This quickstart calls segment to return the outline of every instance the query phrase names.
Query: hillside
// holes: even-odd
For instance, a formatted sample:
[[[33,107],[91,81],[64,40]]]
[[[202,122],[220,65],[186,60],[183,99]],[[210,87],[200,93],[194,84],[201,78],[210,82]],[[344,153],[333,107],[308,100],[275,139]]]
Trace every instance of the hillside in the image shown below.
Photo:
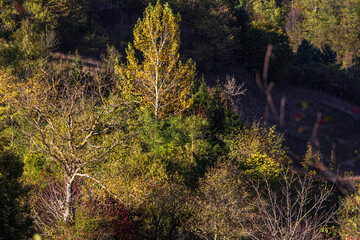
[[[0,239],[179,240],[224,240],[228,239],[281,240],[359,239],[360,233],[360,44],[360,0],[60,0],[0,0]]]
[[[283,97],[286,99],[283,128],[278,131],[283,133],[286,140],[286,145],[298,156],[303,156],[306,151],[306,147],[311,138],[318,114],[320,113],[322,120],[317,135],[319,139],[322,152],[326,157],[328,164],[331,151],[335,151],[336,161],[342,171],[357,171],[360,167],[359,155],[357,152],[360,146],[360,117],[358,112],[359,106],[315,90],[298,86],[284,85],[276,85],[271,92],[278,110],[280,112],[280,102]],[[263,119],[265,111],[266,101],[266,96],[256,85],[254,78],[252,83],[248,83],[248,90],[245,95],[241,99],[241,111],[245,120],[250,123],[254,118]],[[270,109],[269,125],[278,124]]]
[[[320,142],[322,153],[325,157],[327,165],[330,163],[330,157],[332,150],[335,154],[336,163],[341,171],[351,171],[356,174],[360,174],[360,155],[357,153],[360,148],[360,114],[359,112],[360,106],[337,97],[322,92],[317,90],[291,84],[276,84],[271,92],[273,99],[278,111],[280,111],[281,99],[285,98],[284,124],[280,130],[279,123],[271,110],[268,119],[268,125],[278,125],[278,130],[285,138],[285,145],[288,146],[293,155],[292,157],[299,160],[306,152],[307,145],[311,138],[318,114],[321,114],[322,119],[317,135]],[[243,96],[239,97],[237,110],[243,120],[250,126],[254,120],[258,120],[263,121],[266,107],[266,95],[260,89],[256,83],[255,76],[250,74],[240,67],[239,70],[232,66],[233,70],[229,70],[240,85],[243,81],[247,90]],[[92,71],[99,71],[102,61],[90,58],[82,57],[85,67]],[[208,85],[216,85],[218,79],[222,85],[229,73],[222,73],[215,75],[207,74]],[[74,60],[74,56],[55,53],[53,59],[60,59],[72,62]]]

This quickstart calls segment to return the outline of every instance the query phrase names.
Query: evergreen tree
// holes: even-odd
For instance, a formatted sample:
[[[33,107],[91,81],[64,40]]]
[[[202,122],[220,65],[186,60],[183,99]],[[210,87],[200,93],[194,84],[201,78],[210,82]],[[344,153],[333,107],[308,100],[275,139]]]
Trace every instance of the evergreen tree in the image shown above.
[[[27,192],[26,190],[20,181],[23,171],[23,164],[17,155],[8,150],[2,149],[0,151],[0,239],[24,239],[30,237],[33,229],[31,227],[32,221],[29,215],[29,210],[26,204],[25,205]]]

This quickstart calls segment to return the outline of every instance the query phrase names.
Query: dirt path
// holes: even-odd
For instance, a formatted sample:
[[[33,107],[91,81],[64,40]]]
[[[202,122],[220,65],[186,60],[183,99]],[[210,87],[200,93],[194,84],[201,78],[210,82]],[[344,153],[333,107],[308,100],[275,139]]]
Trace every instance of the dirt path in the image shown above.
[[[96,59],[81,56],[81,59],[83,63],[85,68],[90,71],[95,71],[100,69],[102,65],[102,62]],[[76,58],[74,55],[70,54],[66,54],[59,52],[55,52],[51,54],[51,57],[57,60],[63,60],[73,62]]]
[[[341,170],[345,170],[360,173],[360,107],[337,98],[313,90],[295,86],[275,86],[272,92],[272,96],[279,112],[281,99],[283,96],[286,100],[284,116],[284,126],[281,132],[285,134],[286,144],[295,154],[302,156],[305,154],[307,144],[311,137],[318,114],[321,114],[320,125],[319,130],[317,135],[319,140],[322,152],[327,160],[329,159],[332,151],[335,153],[335,160],[339,163]],[[265,94],[259,90],[254,80],[247,83],[248,89],[246,96],[242,97],[241,104],[241,110],[243,118],[249,123],[254,119],[259,119],[263,118],[265,110],[266,98]],[[269,121],[270,125],[278,124],[270,110]]]

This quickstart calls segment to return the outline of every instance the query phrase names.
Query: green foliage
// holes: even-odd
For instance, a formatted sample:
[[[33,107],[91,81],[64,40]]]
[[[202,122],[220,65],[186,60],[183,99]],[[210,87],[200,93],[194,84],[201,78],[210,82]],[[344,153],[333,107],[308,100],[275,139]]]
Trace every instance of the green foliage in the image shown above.
[[[211,89],[207,87],[206,83],[202,81],[194,96],[193,105],[189,111],[194,115],[196,115],[206,119],[207,123],[206,127],[202,131],[204,140],[206,139],[210,147],[207,148],[207,151],[201,154],[195,155],[199,168],[204,173],[208,166],[212,166],[218,160],[227,155],[228,151],[228,147],[223,140],[226,136],[232,133],[237,129],[242,127],[242,124],[237,113],[232,107],[229,101],[221,90],[219,85]]]
[[[62,41],[66,41],[67,39],[72,38],[79,35],[80,31],[79,30],[84,27],[87,22],[88,15],[87,14],[89,4],[87,0],[75,1],[77,0],[66,0],[62,1],[48,0],[41,1],[41,0],[35,1],[25,1],[23,6],[28,13],[28,17],[38,30],[57,30]]]
[[[114,153],[111,160],[104,165],[102,170],[106,179],[106,184],[125,202],[130,202],[142,212],[143,225],[141,229],[146,239],[155,239],[180,238],[188,235],[184,230],[184,224],[191,213],[186,207],[187,195],[191,193],[187,186],[195,188],[199,177],[204,173],[204,168],[198,166],[198,159],[204,158],[211,150],[211,146],[204,138],[203,131],[207,126],[206,120],[195,116],[173,116],[160,120],[144,109],[136,121],[136,127],[139,134],[132,140],[129,148],[123,151]]]
[[[337,53],[337,62],[341,64],[343,68],[348,68],[354,65],[354,59],[358,57],[359,53],[357,46],[360,40],[359,32],[360,26],[359,21],[358,4],[358,0],[328,1],[321,1],[308,0],[304,1],[295,1],[293,8],[293,17],[290,16],[289,21],[293,21],[293,25],[297,25],[297,27],[291,27],[289,33],[291,39],[306,39],[312,44],[320,49],[324,48],[327,45]],[[300,40],[298,44],[302,41]]]
[[[24,55],[19,49],[17,46],[7,46],[3,44],[0,44],[0,53],[1,51],[0,58],[0,68],[3,70],[5,70],[9,68],[15,73],[15,69],[19,66],[19,62],[20,62],[24,59]]]
[[[19,25],[19,27],[13,34],[13,41],[9,44],[0,44],[0,52],[2,55],[0,58],[1,69],[9,69],[14,74],[22,78],[29,77],[36,72],[48,62],[49,58],[50,52],[57,47],[58,44],[55,32],[51,30],[45,31],[38,29],[32,21],[28,19],[24,19]]]
[[[17,9],[15,4],[13,4],[13,1],[3,0],[1,1],[0,2],[0,10],[1,8],[0,15],[0,37],[9,37],[13,31],[15,31],[18,26],[21,19],[21,14]]]
[[[267,178],[271,181],[278,181],[281,165],[290,163],[291,161],[286,154],[286,151],[282,144],[283,140],[275,131],[275,127],[267,128],[260,125],[260,123],[254,122],[250,129],[241,130],[227,138],[225,142],[227,143],[229,150],[229,158],[238,163],[243,171],[243,174],[247,175],[249,178],[259,180]]]
[[[33,185],[39,187],[45,187],[47,184],[47,180],[54,177],[57,178],[61,178],[61,175],[59,173],[59,166],[53,165],[49,165],[46,159],[42,154],[36,153],[30,153],[24,155],[24,174],[23,178],[25,182],[29,185]]]
[[[87,0],[80,1],[68,0],[63,1],[45,0],[39,0],[33,1],[26,0],[15,3],[11,1],[1,1],[1,8],[6,11],[1,11],[0,22],[3,22],[0,32],[8,41],[5,47],[13,51],[20,51],[15,55],[24,55],[16,60],[21,62],[11,66],[15,69],[21,67],[25,71],[34,68],[41,63],[33,60],[48,58],[50,51],[57,47],[59,38],[62,45],[66,45],[67,41],[71,41],[81,39],[82,28],[83,30],[88,18],[88,4]]]
[[[0,2],[0,74],[1,114],[0,145],[11,145],[14,152],[6,150],[0,151],[0,239],[20,239],[29,237],[31,230],[26,204],[29,193],[36,226],[47,238],[60,239],[241,239],[257,233],[260,239],[287,233],[288,226],[281,225],[290,216],[298,216],[297,209],[310,210],[324,184],[319,181],[312,185],[297,175],[283,174],[284,166],[291,163],[281,138],[273,127],[262,126],[258,121],[246,129],[220,84],[210,89],[204,81],[195,87],[195,64],[190,60],[184,63],[179,53],[186,59],[191,57],[197,61],[200,73],[208,73],[211,80],[230,70],[235,73],[239,64],[253,73],[262,71],[265,52],[269,44],[273,45],[269,69],[270,79],[318,88],[339,96],[349,95],[358,102],[359,71],[356,65],[359,54],[359,1],[288,0],[170,0],[166,3],[153,0],[115,1],[98,1],[104,3],[118,3],[104,12],[93,8],[98,2],[86,0],[24,0],[15,2],[4,0]],[[135,26],[133,43],[126,49],[127,63],[121,64],[121,54],[113,47],[108,47],[101,69],[95,69],[83,59],[77,51],[71,62],[52,59],[51,54],[59,45],[61,53],[80,46],[88,54],[104,49],[110,35],[119,42],[128,42],[127,33],[147,5],[146,10]],[[358,195],[344,197],[339,222],[342,237],[357,237],[359,221]],[[321,156],[309,149],[305,157],[306,164],[316,164]],[[267,224],[276,222],[285,230],[280,234]],[[284,198],[290,199],[291,208],[285,208]],[[313,189],[307,196],[298,196],[304,190]],[[21,183],[20,179],[33,190],[28,192]],[[311,199],[299,208],[299,200]],[[65,203],[71,216],[65,214]],[[24,158],[23,164],[14,153]],[[265,231],[251,232],[256,227]],[[324,213],[321,203],[319,213]],[[182,44],[180,49],[180,28]],[[89,65],[92,71],[85,70]]]
[[[145,239],[194,239],[191,235],[185,231],[185,225],[191,213],[187,206],[189,196],[191,193],[187,188],[174,182],[170,182],[168,183],[159,181],[154,187],[150,193],[149,196],[140,209],[142,213],[143,222],[142,231]]]
[[[220,1],[211,1],[196,1],[195,5],[194,18],[191,20],[193,25],[196,26],[193,30],[193,36],[191,46],[188,48],[193,49],[191,55],[193,55],[195,60],[198,64],[198,67],[202,70],[209,73],[211,72],[215,72],[227,67],[229,64],[233,63],[242,47],[237,44],[237,40],[240,34],[240,28],[236,23],[236,18],[232,10],[225,4]]]
[[[141,155],[146,158],[149,165],[153,165],[151,172],[154,170],[163,176],[167,179],[171,179],[173,176],[177,175],[189,185],[195,185],[197,178],[201,173],[201,169],[198,169],[197,162],[201,156],[206,155],[210,147],[209,143],[204,138],[203,131],[207,126],[206,120],[194,116],[190,116],[185,118],[179,116],[177,117],[170,117],[166,120],[159,121],[148,115],[144,115],[145,118],[139,120],[144,121],[142,125],[143,130],[140,136],[140,142],[142,149]]]
[[[347,97],[347,93],[351,95],[349,89],[345,80],[346,76],[346,72],[340,68],[340,65],[336,64],[336,53],[327,45],[321,50],[310,44],[307,40],[303,40],[301,44],[298,48],[295,57],[295,61],[297,64],[296,70],[301,74],[295,74],[287,79],[297,84],[302,84],[316,89],[320,89],[337,96],[343,96],[352,101],[351,97]],[[356,87],[355,83],[352,87]],[[289,68],[293,70],[295,68]]]
[[[247,235],[244,227],[247,219],[251,213],[251,207],[249,206],[250,196],[245,186],[247,185],[243,180],[242,174],[237,165],[229,161],[217,163],[213,168],[209,169],[205,176],[200,181],[196,196],[191,203],[191,207],[193,215],[188,224],[189,230],[204,239],[239,239]]]
[[[138,239],[137,237],[142,220],[140,215],[132,209],[127,207],[108,196],[103,197],[95,194],[90,188],[84,189],[84,193],[78,203],[76,214],[77,220],[75,224],[71,226],[63,226],[63,233],[57,233],[52,237],[56,240],[59,235],[66,237],[66,239],[93,239],[126,240],[131,240]]]
[[[284,23],[284,9],[279,6],[276,0],[265,0],[263,1],[250,1],[252,2],[253,14],[252,18],[253,18],[255,22],[259,21],[268,23],[274,27],[278,29],[283,29]]]
[[[55,48],[57,43],[56,38],[54,31],[46,31],[44,32],[36,28],[36,26],[28,20],[23,20],[20,27],[14,34],[15,39],[14,44],[18,47],[20,51],[22,51],[28,60],[34,60],[40,58],[45,58],[49,56],[51,50]]]
[[[30,237],[32,233],[32,220],[29,216],[29,209],[27,205],[27,190],[20,181],[23,171],[23,164],[18,156],[9,150],[1,148],[0,157],[0,239],[24,239]]]
[[[355,238],[359,237],[360,233],[360,207],[359,203],[360,199],[360,192],[359,192],[352,194],[345,197],[342,201],[341,207],[338,213],[338,217],[339,229],[341,237],[344,238],[348,239]],[[359,185],[358,188],[359,190]]]
[[[287,66],[291,65],[292,57],[292,53],[289,44],[289,40],[286,34],[280,29],[273,26],[265,21],[252,21],[247,30],[244,34],[244,37],[241,41],[246,51],[244,54],[245,59],[249,64],[250,71],[255,72],[261,72],[263,69],[264,56],[265,56],[268,46],[271,45],[273,46],[273,51],[272,51],[269,69],[269,77],[274,81],[284,81],[287,79],[282,79],[283,74],[282,73]]]
[[[211,90],[204,81],[202,81],[199,86],[194,95],[193,105],[190,110],[193,114],[201,116],[207,119],[209,123],[208,129],[206,133],[208,135],[209,141],[215,144],[216,141],[219,141],[222,136],[232,133],[235,128],[241,127],[241,123],[239,118],[236,112],[232,107],[229,101],[226,97],[219,84]]]
[[[226,1],[220,0],[196,0],[190,1],[176,0],[167,1],[173,10],[181,14],[183,21],[181,25],[182,33],[182,49],[183,55],[191,56],[197,64],[197,68],[203,72],[210,73],[220,71],[228,67],[228,65],[234,62],[241,48],[237,42],[240,32],[241,27],[237,25],[237,20],[231,4]],[[156,1],[143,0],[147,3],[151,1],[154,5]]]

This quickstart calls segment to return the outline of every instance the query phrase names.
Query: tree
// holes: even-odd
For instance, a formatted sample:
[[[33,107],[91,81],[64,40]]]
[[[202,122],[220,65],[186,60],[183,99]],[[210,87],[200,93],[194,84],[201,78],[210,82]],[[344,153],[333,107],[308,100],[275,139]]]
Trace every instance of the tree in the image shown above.
[[[122,111],[125,109],[110,98],[103,98],[101,84],[94,79],[81,77],[75,78],[67,72],[59,73],[53,69],[48,71],[44,70],[44,74],[38,74],[33,78],[23,82],[11,83],[10,78],[3,74],[1,80],[5,82],[1,84],[4,89],[4,99],[16,111],[13,116],[14,121],[19,125],[22,131],[29,140],[34,151],[39,152],[46,157],[47,164],[58,171],[62,178],[60,181],[63,185],[64,197],[61,201],[60,210],[64,223],[72,223],[75,219],[75,204],[74,199],[75,189],[74,185],[77,178],[84,177],[97,181],[89,174],[94,167],[104,160],[106,155],[122,143],[126,134],[121,133],[120,123],[130,111]],[[111,136],[110,140],[107,136]]]
[[[256,21],[264,22],[269,24],[275,28],[282,29],[284,20],[284,10],[280,7],[278,6],[277,1],[273,0],[267,0],[265,1],[254,1],[252,2],[253,14],[253,21],[258,22]]]
[[[127,65],[122,65],[115,67],[120,76],[119,86],[123,92],[129,94],[134,97],[144,105],[152,110],[157,118],[162,118],[166,116],[170,113],[177,113],[188,107],[190,103],[190,92],[192,85],[192,80],[195,74],[195,64],[189,59],[185,65],[179,60],[180,56],[178,52],[180,45],[180,36],[178,24],[180,20],[180,15],[175,16],[170,8],[168,4],[162,5],[158,1],[155,6],[149,5],[144,12],[143,20],[139,19],[134,30],[134,38],[133,47],[130,43],[126,51],[127,55]],[[143,60],[140,62],[136,57],[135,49],[142,53]]]
[[[27,191],[22,184],[20,180],[23,170],[23,164],[18,156],[11,151],[1,146],[0,149],[0,239],[25,239],[31,236],[32,232],[32,221],[29,215],[30,211],[26,203],[26,199]]]
[[[360,234],[360,208],[359,204],[360,198],[360,189],[356,193],[348,195],[342,199],[341,204],[340,210],[337,215],[338,218],[337,221],[339,225],[339,229],[341,237],[345,239],[356,239]]]
[[[230,161],[225,160],[221,162],[216,163],[213,168],[209,168],[203,179],[200,179],[199,186],[196,196],[189,204],[193,214],[188,223],[189,230],[195,234],[201,239],[244,239],[248,234],[248,227],[246,223],[249,217],[255,215],[249,206],[249,202],[253,200],[245,187],[249,184],[243,178],[238,166]]]
[[[229,158],[238,163],[242,171],[242,174],[246,176],[250,179],[262,181],[262,179],[267,178],[273,182],[280,182],[279,175],[282,164],[286,164],[292,162],[287,155],[286,157],[286,151],[283,145],[283,139],[275,130],[275,126],[268,128],[260,125],[260,123],[255,121],[251,127],[240,130],[229,136],[225,140],[226,143],[229,149]]]
[[[236,16],[233,11],[227,4],[217,0],[200,0],[196,1],[192,1],[193,7],[187,7],[193,10],[184,11],[183,18],[187,17],[187,24],[194,27],[187,27],[186,29],[192,36],[187,36],[186,49],[189,49],[191,56],[194,56],[200,70],[207,73],[219,71],[226,69],[239,56],[242,46],[237,42],[240,36],[240,32],[241,28],[238,26]]]
[[[298,0],[293,2],[291,11],[288,16],[287,23],[287,30],[293,46],[297,48],[304,38],[319,49],[325,49],[327,44],[331,49],[337,53],[337,61],[341,64],[343,68],[348,68],[353,66],[360,53],[358,47],[360,38],[358,33],[360,28],[359,19],[360,16],[358,10],[359,9],[357,0],[349,0],[337,1],[333,0],[329,1],[311,0],[306,0],[300,1]]]
[[[257,216],[250,219],[253,230],[250,236],[251,239],[272,239],[276,240],[285,239],[297,239],[301,240],[316,239],[320,239],[324,228],[332,221],[335,213],[334,207],[328,207],[333,193],[333,188],[314,180],[312,172],[307,172],[302,175],[286,167],[282,167],[279,172],[279,177],[283,183],[279,190],[274,187],[266,180],[266,184],[264,190],[257,186],[253,186],[255,191],[255,196],[253,202],[249,205],[257,211]]]

